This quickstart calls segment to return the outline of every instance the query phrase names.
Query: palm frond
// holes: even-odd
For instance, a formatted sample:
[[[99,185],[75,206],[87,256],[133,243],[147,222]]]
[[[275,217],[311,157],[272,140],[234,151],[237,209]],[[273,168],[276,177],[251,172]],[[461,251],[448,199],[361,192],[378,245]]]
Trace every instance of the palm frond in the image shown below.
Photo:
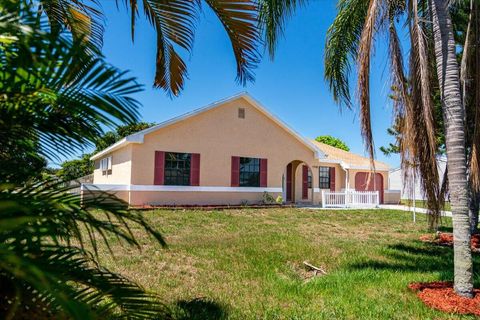
[[[18,21],[0,25],[0,34],[9,34],[17,39],[0,48],[0,92],[4,94],[0,98],[2,119],[0,127],[2,145],[7,145],[6,139],[21,141],[22,137],[28,140],[37,135],[41,138],[41,153],[49,158],[55,158],[57,153],[61,155],[69,155],[93,144],[103,132],[105,126],[113,127],[122,122],[132,123],[137,120],[139,103],[130,96],[143,88],[131,77],[106,63],[102,58],[93,56],[86,52],[83,42],[72,42],[61,34],[46,34],[34,20]]]
[[[377,18],[379,17],[380,5],[381,0],[370,0],[369,6],[362,33],[360,39],[360,43],[358,51],[358,78],[357,87],[359,98],[360,112],[361,132],[367,152],[370,156],[372,168],[374,168],[374,161],[375,151],[371,123],[370,96],[370,67],[373,45],[375,31],[375,27],[377,23]]]
[[[263,0],[259,2],[259,24],[260,32],[263,36],[269,55],[273,59],[275,54],[275,50],[279,39],[284,33],[286,22],[294,13],[297,8],[302,6],[308,1],[304,0]]]
[[[352,106],[349,77],[351,72],[351,65],[356,59],[358,51],[358,47],[369,6],[369,2],[364,0],[340,0],[337,7],[338,11],[337,15],[334,21],[327,31],[327,37],[325,49],[325,78],[333,95],[334,101],[340,105],[344,105],[350,108]]]
[[[41,0],[40,9],[44,11],[49,21],[54,32],[59,32],[65,28],[71,31],[74,38],[85,41],[87,45],[91,44],[95,49],[99,50],[103,46],[104,18],[100,6],[99,0],[85,0],[81,1],[75,0]]]
[[[157,34],[156,70],[155,75],[154,86],[159,87],[176,96],[180,93],[183,88],[185,80],[187,76],[187,72],[185,63],[177,51],[177,47],[191,53],[193,43],[195,26],[199,4],[198,1],[184,0],[163,1],[151,0],[143,0],[143,5],[144,13],[148,20],[155,29]],[[138,6],[136,0],[124,0],[129,3],[132,11],[132,32],[134,32],[135,16],[137,14]]]
[[[159,246],[166,245],[160,233],[151,226],[141,213],[127,210],[127,204],[117,199],[114,195],[98,192],[93,196],[87,193],[83,199],[60,181],[54,180],[39,181],[34,179],[19,186],[0,183],[0,285],[3,289],[0,304],[0,318],[7,318],[132,319],[149,319],[168,318],[169,312],[155,295],[150,294],[134,283],[98,265],[98,248],[103,243],[108,248],[112,236],[129,246],[140,247],[131,228],[139,228],[155,239]],[[137,102],[129,96],[140,89],[137,83],[86,50],[85,44],[45,28],[28,3],[18,4],[5,0],[6,6],[0,5],[0,144],[1,158],[15,150],[27,153],[41,147],[54,154],[58,152],[71,153],[77,146],[95,142],[103,126],[113,125],[117,122],[133,122],[136,118]],[[19,142],[22,147],[15,149],[11,146]]]
[[[116,0],[117,4],[121,1],[130,8],[131,36],[134,41],[136,22],[140,6],[148,21],[155,29],[157,36],[156,69],[155,73],[154,86],[164,89],[170,95],[178,96],[182,90],[188,76],[186,64],[182,55],[191,54],[198,15],[201,9],[201,0],[141,0],[141,7],[138,0]],[[258,49],[261,44],[261,39],[258,24],[259,9],[256,0],[237,0],[231,1],[205,0],[206,4],[213,10],[224,28],[230,40],[237,65],[237,81],[244,85],[248,82],[254,80],[254,70],[260,59]],[[85,43],[97,43],[96,47],[100,47],[103,31],[103,14],[99,8],[99,0],[40,0],[40,7],[49,19],[52,30],[59,32],[62,28],[67,27],[75,38],[86,40]],[[292,13],[294,0],[289,0],[282,13],[285,17]],[[276,30],[281,30],[282,18],[277,21]],[[278,4],[277,9],[282,6]]]
[[[431,153],[435,153],[435,128],[433,114],[433,104],[431,96],[430,78],[431,80],[429,65],[427,59],[428,57],[424,34],[422,27],[420,23],[418,5],[418,1],[410,1],[410,18],[412,26],[411,27],[411,38],[412,50],[415,54],[414,64],[416,72],[412,74],[412,77],[417,77],[419,85],[419,93],[421,96],[421,101],[423,105],[423,116],[427,130],[426,132],[430,147],[432,148]]]
[[[98,266],[86,248],[90,248],[97,252],[98,243],[97,236],[108,246],[107,236],[112,235],[129,245],[140,247],[130,229],[136,224],[157,240],[159,245],[166,246],[162,236],[150,226],[141,213],[127,210],[127,205],[111,195],[99,192],[97,197],[88,197],[82,200],[78,195],[69,193],[70,188],[64,187],[62,182],[47,181],[19,188],[8,186],[0,187],[0,269],[15,278],[15,282],[25,283],[34,288],[47,299],[48,303],[77,319],[86,319],[103,313],[110,314],[128,315],[130,319],[155,318],[166,311],[165,307],[158,302],[158,297],[148,294],[140,287],[124,278]],[[91,305],[100,305],[92,310]]]
[[[259,32],[257,27],[258,17],[258,7],[256,1],[248,0],[235,0],[231,1],[213,0],[204,0],[207,4],[214,12],[223,26],[230,40],[236,61],[237,69],[237,80],[243,85],[254,80],[254,75],[253,70],[259,62],[259,56],[258,49],[260,38]]]
[[[15,285],[34,289],[33,296],[41,297],[44,303],[54,315],[65,314],[75,319],[97,319],[103,317],[121,319],[151,319],[168,318],[170,312],[167,307],[158,302],[158,297],[152,294],[146,293],[144,289],[129,280],[106,269],[97,266],[94,260],[86,255],[84,250],[70,246],[56,246],[41,245],[34,249],[26,251],[16,247],[0,244],[0,268],[15,280]],[[24,300],[22,296],[7,297],[12,300],[19,299]],[[15,310],[20,316],[26,310]],[[30,255],[36,254],[33,259]]]

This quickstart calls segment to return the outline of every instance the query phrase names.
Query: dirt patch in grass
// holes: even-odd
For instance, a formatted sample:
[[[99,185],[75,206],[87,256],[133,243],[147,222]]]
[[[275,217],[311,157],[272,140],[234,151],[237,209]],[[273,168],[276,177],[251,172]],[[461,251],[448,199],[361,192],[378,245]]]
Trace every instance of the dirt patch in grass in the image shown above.
[[[429,234],[420,236],[420,240],[424,242],[430,243],[438,245],[443,246],[453,247],[453,234],[451,233],[438,233],[435,235],[431,235]],[[480,252],[480,234],[474,234],[471,238],[471,245],[472,251],[476,252]]]
[[[475,296],[472,299],[459,296],[454,291],[452,282],[431,282],[429,283],[413,283],[408,286],[411,290],[417,292],[417,296],[429,307],[445,312],[480,316],[480,290],[475,288],[474,292]]]
[[[324,276],[325,274],[317,270],[315,270],[309,267],[304,263],[296,262],[289,262],[290,267],[295,274],[302,280],[305,282],[307,282],[311,280],[316,277]],[[323,271],[323,267],[321,267],[322,269]]]

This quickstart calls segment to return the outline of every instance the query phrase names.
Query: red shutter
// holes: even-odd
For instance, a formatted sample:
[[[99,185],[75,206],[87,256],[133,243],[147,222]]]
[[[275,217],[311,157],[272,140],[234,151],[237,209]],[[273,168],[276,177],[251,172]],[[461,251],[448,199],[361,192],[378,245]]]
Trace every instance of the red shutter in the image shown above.
[[[303,164],[302,171],[302,199],[308,199],[308,166],[304,165]]]
[[[191,156],[190,175],[190,185],[193,186],[199,186],[200,184],[200,154],[196,153],[192,153]]]
[[[286,179],[286,195],[287,201],[293,201],[292,194],[293,196],[292,189],[292,165],[290,162],[287,166]]]
[[[260,187],[267,187],[267,174],[268,168],[267,159],[260,159]]]
[[[335,191],[335,167],[330,167],[330,189],[331,191]]]
[[[240,157],[234,156],[232,156],[231,171],[231,186],[233,187],[237,187],[239,186],[240,164]]]
[[[163,185],[164,183],[164,172],[165,156],[165,152],[163,151],[155,151],[154,170],[154,185]]]

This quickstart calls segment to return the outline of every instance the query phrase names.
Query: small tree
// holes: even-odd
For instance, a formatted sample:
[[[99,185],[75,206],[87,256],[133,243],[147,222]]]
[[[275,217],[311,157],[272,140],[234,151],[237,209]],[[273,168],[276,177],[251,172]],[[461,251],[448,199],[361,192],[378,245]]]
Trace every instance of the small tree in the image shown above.
[[[108,147],[118,141],[127,136],[156,125],[156,123],[142,122],[133,123],[119,126],[114,131],[110,131],[104,134],[96,143],[96,148],[95,152],[100,151]]]
[[[322,135],[324,136],[319,136],[315,138],[316,141],[332,146],[336,148],[341,149],[346,151],[350,151],[350,149],[346,143],[338,138],[333,137],[329,135]]]
[[[94,167],[94,163],[90,160],[91,154],[85,154],[79,159],[77,159],[66,161],[61,164],[61,169],[57,171],[57,176],[61,177],[63,181],[68,181],[76,179],[93,173]]]
[[[90,160],[92,153],[82,154],[81,158],[65,161],[61,165],[61,169],[55,174],[64,180],[68,181],[82,177],[93,173],[94,169],[94,162]],[[108,147],[118,141],[127,136],[155,125],[155,123],[139,122],[119,126],[113,131],[105,132],[95,143],[96,146],[95,153]]]

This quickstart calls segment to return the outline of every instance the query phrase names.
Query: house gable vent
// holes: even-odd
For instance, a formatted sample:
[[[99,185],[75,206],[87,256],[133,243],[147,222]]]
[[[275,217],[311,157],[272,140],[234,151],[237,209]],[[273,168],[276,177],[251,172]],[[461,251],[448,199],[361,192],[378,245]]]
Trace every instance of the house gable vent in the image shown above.
[[[238,108],[238,118],[243,119],[245,119],[245,108]]]

